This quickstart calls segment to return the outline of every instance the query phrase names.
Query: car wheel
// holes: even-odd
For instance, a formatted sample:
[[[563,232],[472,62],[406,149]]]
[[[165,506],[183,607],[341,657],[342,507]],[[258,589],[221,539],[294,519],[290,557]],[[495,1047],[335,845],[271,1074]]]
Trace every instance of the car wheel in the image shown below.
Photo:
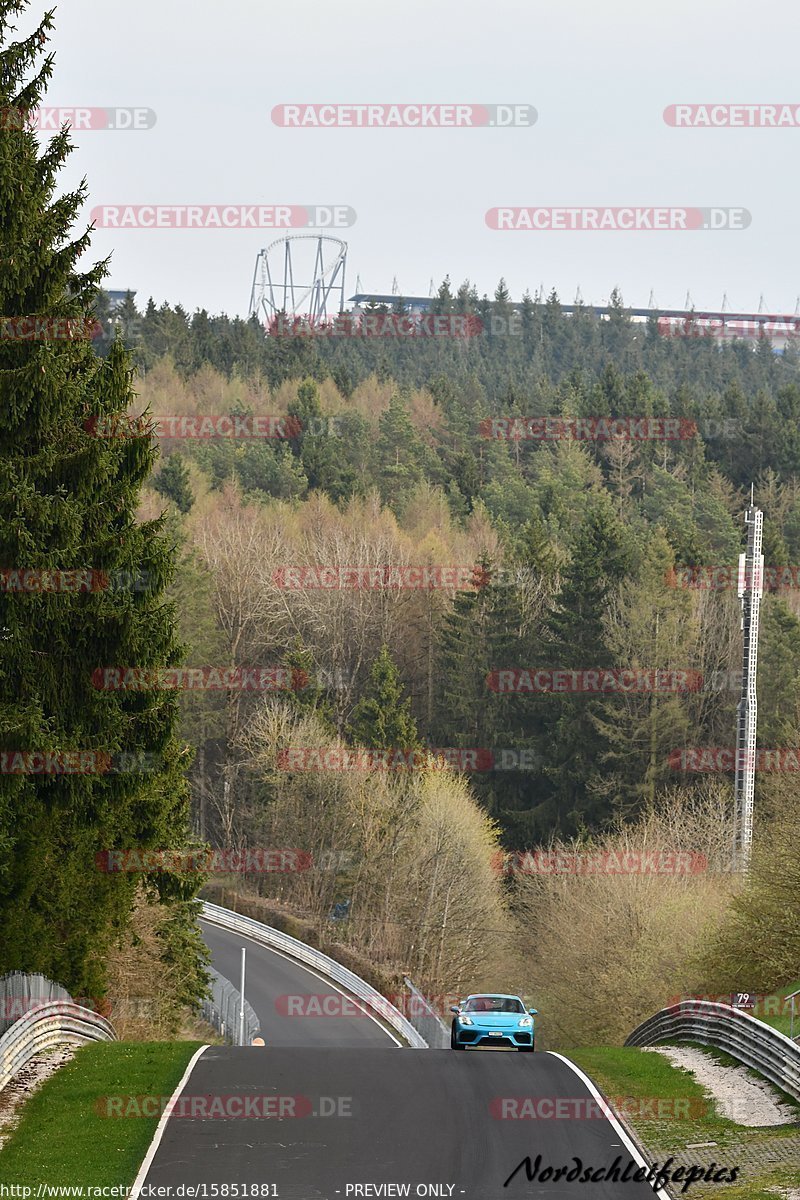
[[[451,1036],[450,1041],[451,1049],[456,1050],[464,1050],[464,1046],[458,1042],[456,1035],[456,1028],[454,1023],[451,1029]]]
[[[521,1052],[532,1053],[535,1049],[535,1043],[530,1046],[519,1046],[518,1049]]]

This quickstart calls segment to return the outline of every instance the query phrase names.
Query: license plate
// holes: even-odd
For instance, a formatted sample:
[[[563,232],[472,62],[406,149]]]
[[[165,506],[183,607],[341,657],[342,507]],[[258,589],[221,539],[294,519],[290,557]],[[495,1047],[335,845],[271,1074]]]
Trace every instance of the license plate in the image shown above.
[[[498,1037],[502,1036],[502,1031],[490,1031],[489,1037],[490,1036]]]

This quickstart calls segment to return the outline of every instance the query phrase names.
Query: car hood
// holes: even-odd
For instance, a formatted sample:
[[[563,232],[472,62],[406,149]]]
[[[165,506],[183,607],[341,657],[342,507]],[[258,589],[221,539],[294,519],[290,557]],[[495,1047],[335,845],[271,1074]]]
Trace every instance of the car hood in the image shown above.
[[[492,1013],[470,1012],[463,1015],[468,1016],[476,1028],[504,1029],[516,1028],[525,1014],[521,1013],[510,1013],[496,1012]]]

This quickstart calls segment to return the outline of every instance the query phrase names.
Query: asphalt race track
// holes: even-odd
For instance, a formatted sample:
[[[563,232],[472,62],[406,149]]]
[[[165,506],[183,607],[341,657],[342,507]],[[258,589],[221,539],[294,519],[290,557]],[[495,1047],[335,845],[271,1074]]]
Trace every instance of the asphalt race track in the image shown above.
[[[610,1122],[602,1118],[537,1120],[498,1119],[499,1101],[505,1097],[590,1098],[586,1088],[570,1067],[554,1055],[495,1051],[404,1050],[386,1049],[209,1047],[199,1059],[183,1091],[185,1109],[170,1117],[145,1182],[149,1185],[170,1186],[205,1183],[208,1197],[214,1184],[242,1185],[273,1184],[279,1200],[344,1200],[348,1197],[423,1195],[469,1200],[533,1197],[653,1200],[654,1193],[646,1183],[529,1182],[523,1168],[506,1188],[502,1184],[526,1156],[542,1155],[542,1167],[572,1166],[575,1155],[592,1168],[609,1166],[619,1154],[625,1167],[630,1156]],[[191,1119],[191,1097],[210,1097],[225,1105],[228,1116]],[[358,1184],[407,1184],[410,1191],[353,1190]],[[247,1099],[267,1116],[233,1116],[232,1096],[237,1096],[238,1111],[244,1111]]]
[[[330,996],[338,1009],[344,999],[334,986],[300,965],[239,934],[235,934],[201,920],[204,938],[212,953],[212,966],[239,989],[241,946],[246,947],[246,997],[259,1018],[262,1036],[269,1047],[392,1047],[396,1043],[378,1023],[367,1015],[350,1016],[346,1013],[356,1008],[355,1003],[346,1003],[344,1016],[288,1016],[286,1002],[281,1003],[281,997],[303,997],[324,1004],[322,997]]]
[[[247,996],[261,1019],[266,1048],[214,1046],[202,1052],[183,1088],[178,1108],[168,1119],[144,1180],[145,1195],[180,1196],[209,1200],[237,1196],[274,1196],[282,1200],[360,1200],[377,1197],[418,1196],[472,1200],[551,1197],[555,1200],[654,1200],[653,1188],[645,1182],[582,1182],[563,1179],[529,1180],[524,1166],[513,1174],[528,1156],[542,1173],[548,1168],[593,1169],[628,1166],[632,1156],[617,1128],[601,1114],[584,1081],[559,1056],[543,1053],[398,1049],[376,1023],[366,1017],[290,1018],[280,1014],[280,995],[336,992],[304,968],[245,939],[248,950]],[[237,980],[241,937],[202,923],[216,968],[230,979]],[[530,1119],[516,1117],[526,1099]],[[553,1110],[557,1099],[563,1100],[560,1117]]]

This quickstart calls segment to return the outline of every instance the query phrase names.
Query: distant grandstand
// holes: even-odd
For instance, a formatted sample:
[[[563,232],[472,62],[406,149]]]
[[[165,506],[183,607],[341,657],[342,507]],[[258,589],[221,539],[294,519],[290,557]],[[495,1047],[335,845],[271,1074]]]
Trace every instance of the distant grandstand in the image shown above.
[[[644,323],[651,319],[657,322],[659,332],[668,337],[715,337],[724,341],[739,339],[755,342],[768,338],[776,350],[782,351],[790,339],[800,338],[800,303],[793,314],[748,313],[687,309],[683,310],[625,307],[625,311],[634,323]],[[369,306],[385,305],[389,310],[402,299],[405,310],[412,315],[429,312],[436,297],[405,296],[363,293],[359,292],[350,298],[349,302],[357,314]],[[561,303],[561,310],[569,315],[579,312],[590,312],[602,319],[607,317],[615,310],[608,306]],[[510,306],[518,310],[521,304],[515,303]]]

